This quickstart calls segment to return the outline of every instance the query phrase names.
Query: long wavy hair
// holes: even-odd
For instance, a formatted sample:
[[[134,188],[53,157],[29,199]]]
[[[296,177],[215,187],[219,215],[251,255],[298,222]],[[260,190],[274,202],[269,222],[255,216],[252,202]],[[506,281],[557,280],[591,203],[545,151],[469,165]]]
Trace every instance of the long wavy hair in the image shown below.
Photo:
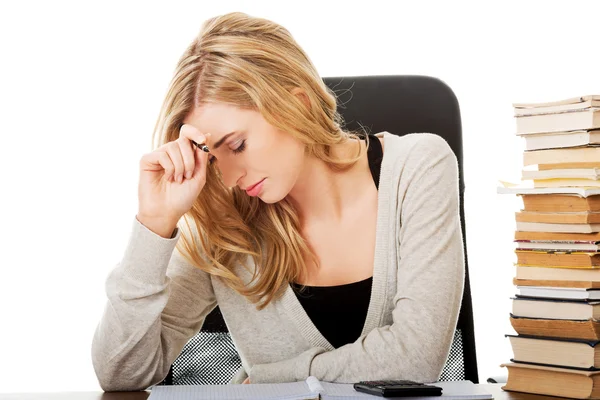
[[[337,112],[335,93],[326,86],[309,58],[285,28],[269,20],[250,16],[239,11],[207,19],[203,24],[198,35],[187,48],[179,60],[162,106],[152,137],[154,149],[178,138],[184,118],[197,107],[207,103],[223,103],[259,112],[268,123],[294,137],[305,145],[305,156],[318,158],[337,171],[347,170],[360,159],[364,151],[359,145],[355,156],[348,159],[335,159],[331,153],[332,147],[352,139],[369,139],[365,132],[342,130],[343,120]],[[290,201],[286,199],[273,204],[266,204],[256,197],[250,197],[237,187],[229,188],[224,185],[217,167],[208,164],[206,183],[191,209],[178,223],[183,234],[176,247],[192,265],[223,280],[227,285],[246,297],[260,309],[281,296],[287,284],[302,276],[307,267],[307,260],[311,260],[318,266],[317,258],[301,234],[298,214]],[[252,279],[245,283],[233,270],[237,263],[252,272]],[[298,87],[304,90],[310,101],[309,108],[291,91]]]

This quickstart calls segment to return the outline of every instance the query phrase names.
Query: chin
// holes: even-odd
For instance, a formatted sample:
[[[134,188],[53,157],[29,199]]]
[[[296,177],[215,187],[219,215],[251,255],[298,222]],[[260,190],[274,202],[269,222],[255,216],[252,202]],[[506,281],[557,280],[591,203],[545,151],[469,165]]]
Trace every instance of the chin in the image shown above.
[[[267,188],[258,196],[260,200],[267,204],[272,204],[277,203],[283,200],[287,195],[287,193],[283,193],[279,192],[273,190],[273,188]]]
[[[268,194],[262,194],[258,196],[260,200],[267,204],[273,204],[283,200],[284,197],[276,196],[271,196]]]

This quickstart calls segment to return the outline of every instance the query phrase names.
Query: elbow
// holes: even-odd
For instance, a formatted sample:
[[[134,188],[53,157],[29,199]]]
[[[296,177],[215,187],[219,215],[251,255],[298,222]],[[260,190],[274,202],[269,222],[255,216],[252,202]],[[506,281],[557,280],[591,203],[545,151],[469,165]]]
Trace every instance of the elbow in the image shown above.
[[[92,360],[93,366],[100,388],[105,392],[128,391],[143,391],[160,382],[167,376],[168,370],[163,374],[163,369],[156,365],[133,365],[126,357],[118,359],[117,356],[111,360],[101,357],[96,354],[92,354]]]
[[[94,361],[94,367],[96,375],[100,388],[105,392],[128,391],[134,391],[135,389],[130,385],[123,385],[123,382],[121,382],[114,368],[110,368],[109,366],[105,365],[99,366]]]
[[[392,375],[391,379],[405,379],[423,383],[438,382],[444,367],[447,356],[445,349],[439,342],[436,343],[437,338],[431,338],[432,340],[423,339],[422,346],[416,346],[412,345],[410,348],[404,347],[404,351],[395,354],[395,361],[388,363],[387,367],[393,369]]]
[[[433,359],[426,357],[421,357],[412,363],[410,363],[412,367],[408,370],[398,371],[398,376],[403,377],[400,379],[407,379],[423,383],[430,383],[437,382],[441,375],[443,369],[444,363],[437,359]]]
[[[98,381],[102,391],[107,392],[130,391],[135,391],[130,387],[123,387],[114,377],[105,375],[97,375]]]
[[[141,386],[136,384],[122,374],[118,374],[118,368],[106,365],[99,366],[94,363],[94,367],[100,388],[105,392],[130,391],[136,391],[144,389]]]
[[[91,352],[92,364],[100,387],[104,392],[127,391],[143,391],[164,380],[170,369],[170,364],[166,362],[162,351],[164,346],[158,345],[154,353],[141,353],[135,349],[127,351],[110,346],[96,333],[92,341]]]
[[[143,391],[160,382],[164,379],[159,378],[153,379],[145,378],[135,379],[135,377],[125,376],[117,372],[117,370],[113,370],[113,371],[101,373],[96,373],[100,388],[105,392],[139,391]]]
[[[146,386],[138,388],[127,385],[122,385],[116,382],[108,380],[103,380],[99,379],[99,383],[102,391],[107,392],[117,392],[142,391],[148,389],[151,385],[146,387]]]
[[[438,382],[442,374],[447,361],[452,343],[453,333],[445,337],[438,337],[433,341],[428,344],[426,354],[420,354],[414,365],[416,371],[419,375],[417,381],[424,383],[429,383]]]
[[[422,359],[414,363],[414,368],[411,372],[413,377],[409,379],[412,380],[423,383],[430,383],[437,382],[442,372],[443,367],[443,363],[438,362],[438,360],[432,360],[426,361],[426,358],[422,358]]]

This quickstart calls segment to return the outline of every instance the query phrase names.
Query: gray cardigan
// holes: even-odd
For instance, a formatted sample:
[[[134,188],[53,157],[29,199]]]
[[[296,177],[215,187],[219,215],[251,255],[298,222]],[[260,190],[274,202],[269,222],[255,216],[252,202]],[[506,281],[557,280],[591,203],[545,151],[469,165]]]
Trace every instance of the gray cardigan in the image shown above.
[[[336,349],[323,337],[307,315],[289,285],[282,297],[261,311],[218,279],[188,264],[174,247],[182,232],[178,229],[172,239],[161,238],[134,219],[132,232],[122,260],[110,273],[106,281],[107,304],[93,337],[92,352],[93,365],[103,391],[143,390],[161,381],[187,341],[199,331],[206,315],[218,304],[240,355],[243,367],[233,380],[238,384],[249,375],[252,383],[281,382],[303,380],[311,375],[320,380],[335,382],[351,382],[374,379],[407,379],[429,382],[439,379],[451,345],[461,303],[464,280],[464,254],[459,214],[458,169],[456,158],[446,141],[439,136],[427,133],[398,136],[383,131],[376,136],[384,138],[384,151],[379,184],[376,243],[371,300],[362,334],[356,341]],[[233,269],[246,282],[250,275],[239,266]]]

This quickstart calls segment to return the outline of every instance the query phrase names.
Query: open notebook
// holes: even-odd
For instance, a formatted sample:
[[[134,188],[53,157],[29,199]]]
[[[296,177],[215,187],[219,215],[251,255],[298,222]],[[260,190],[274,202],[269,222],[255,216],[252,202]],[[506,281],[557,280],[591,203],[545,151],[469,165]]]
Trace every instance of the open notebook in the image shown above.
[[[267,400],[311,400],[330,399],[341,400],[364,399],[381,399],[381,397],[355,391],[352,384],[342,384],[322,382],[311,376],[305,381],[275,384],[254,384],[206,385],[190,385],[156,386],[152,388],[149,400]],[[443,389],[442,396],[428,397],[401,397],[405,400],[430,399],[479,399],[484,400],[493,398],[485,389],[468,381],[454,381],[450,382],[440,382],[435,384]]]

